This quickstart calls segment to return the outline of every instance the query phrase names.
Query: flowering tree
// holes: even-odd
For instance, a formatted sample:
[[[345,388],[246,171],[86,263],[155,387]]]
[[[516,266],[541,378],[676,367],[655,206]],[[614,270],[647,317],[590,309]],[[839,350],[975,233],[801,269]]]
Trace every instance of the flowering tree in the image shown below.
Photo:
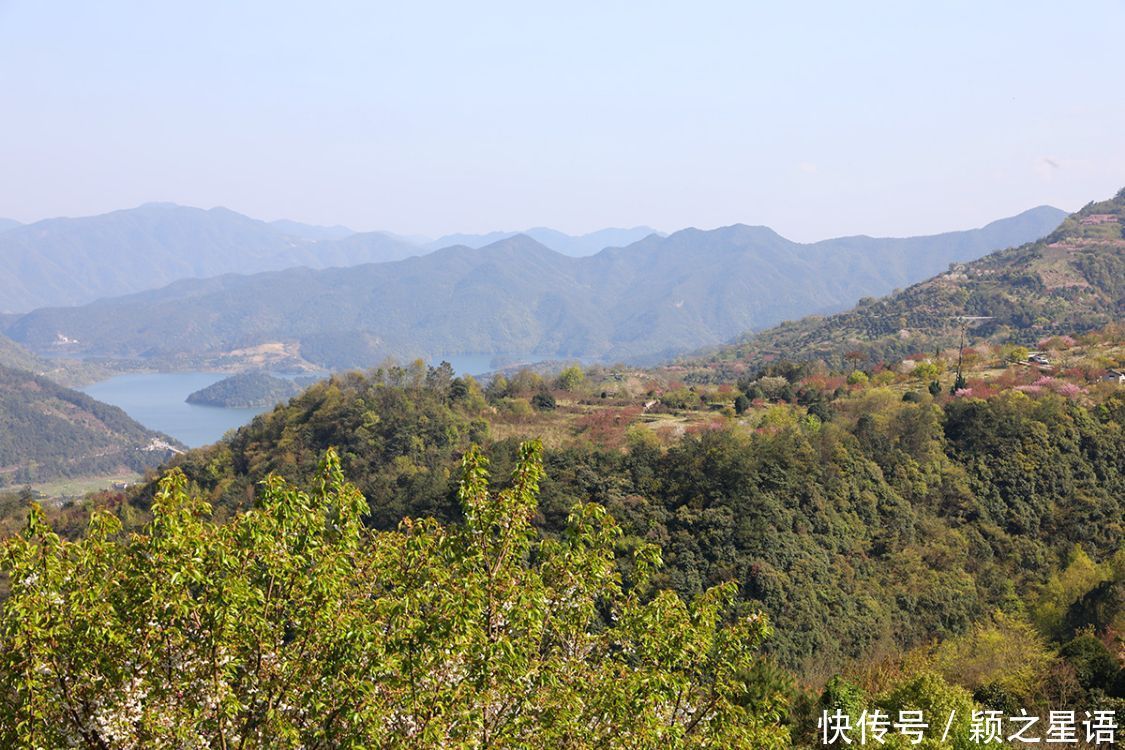
[[[268,478],[257,507],[222,525],[208,521],[209,505],[188,492],[186,478],[174,469],[160,483],[149,526],[126,536],[113,516],[97,513],[81,541],[61,541],[34,507],[25,532],[4,544],[2,558],[11,593],[0,607],[0,746],[41,748],[366,748],[379,747],[552,748],[679,747],[774,748],[788,745],[787,732],[778,726],[783,698],[752,693],[744,681],[770,628],[764,617],[730,618],[735,585],[714,587],[689,605],[670,592],[652,592],[646,576],[660,562],[657,548],[639,550],[628,588],[618,575],[613,550],[619,528],[599,505],[574,507],[564,536],[544,539],[531,526],[542,470],[540,446],[525,443],[509,489],[489,491],[486,460],[473,450],[464,459],[460,497],[466,522],[449,528],[431,520],[404,520],[396,532],[370,532],[361,522],[368,508],[362,495],[342,478],[337,457],[329,450],[309,492]]]

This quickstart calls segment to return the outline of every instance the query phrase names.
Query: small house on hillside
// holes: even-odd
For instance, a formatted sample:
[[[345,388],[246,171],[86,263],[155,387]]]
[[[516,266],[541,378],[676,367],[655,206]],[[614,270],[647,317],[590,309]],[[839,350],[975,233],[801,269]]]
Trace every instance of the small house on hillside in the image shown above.
[[[1125,385],[1125,372],[1110,369],[1102,378],[1102,382],[1111,382],[1123,385]]]

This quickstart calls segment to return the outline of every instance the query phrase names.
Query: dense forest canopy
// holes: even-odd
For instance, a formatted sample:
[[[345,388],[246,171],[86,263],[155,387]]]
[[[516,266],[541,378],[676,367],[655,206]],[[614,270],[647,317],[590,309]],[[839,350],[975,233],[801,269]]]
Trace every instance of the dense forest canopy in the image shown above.
[[[937,365],[906,376],[883,370],[832,391],[833,379],[807,375],[805,366],[779,367],[735,389],[664,390],[653,408],[707,415],[718,398],[730,416],[709,417],[681,437],[664,441],[658,432],[605,419],[638,418],[640,408],[606,406],[577,419],[574,438],[555,439],[546,451],[536,523],[549,536],[562,534],[574,503],[592,500],[606,507],[620,523],[619,566],[628,574],[631,550],[657,543],[664,551],[664,567],[653,574],[653,583],[691,599],[713,586],[735,581],[737,611],[766,611],[777,631],[764,647],[772,660],[808,685],[823,685],[835,673],[879,660],[922,659],[981,700],[1046,702],[1054,679],[1107,702],[1121,692],[1118,667],[1083,678],[1064,652],[1093,642],[1110,654],[1125,624],[1120,594],[1125,526],[1125,394],[1111,385],[1078,388],[1031,373],[1047,385],[1021,385],[1022,380],[996,380],[993,393],[971,378],[982,397],[948,395],[949,372],[935,397],[924,379]],[[615,382],[613,373],[559,376],[553,383],[526,372],[483,388],[440,369],[418,365],[334,377],[260,418],[221,444],[184,455],[176,464],[222,517],[253,505],[255,483],[274,473],[298,482],[311,472],[327,445],[338,449],[344,469],[369,500],[368,525],[393,530],[404,516],[431,516],[448,523],[459,523],[456,463],[471,442],[480,442],[497,468],[512,467],[519,431],[557,431],[557,420]],[[1038,648],[1037,671],[1015,686],[996,670],[979,670],[971,679],[957,676],[963,657],[927,651],[933,638],[953,644],[998,638],[1010,631],[1025,634],[1021,646]],[[550,393],[552,405],[531,406],[542,393]],[[972,659],[981,659],[980,646],[964,645]],[[739,417],[739,399],[753,404]]]
[[[173,473],[112,516],[99,515],[76,546],[54,537],[36,511],[26,532],[6,546],[12,591],[3,614],[8,676],[64,674],[70,697],[58,684],[10,682],[7,726],[97,745],[79,726],[165,747],[226,732],[230,746],[257,746],[266,735],[304,746],[339,746],[343,738],[414,737],[417,745],[518,747],[530,740],[576,747],[621,745],[626,736],[687,748],[719,738],[729,747],[816,746],[816,719],[826,710],[898,709],[1044,711],[1061,706],[1121,709],[1125,676],[1110,645],[1125,625],[1125,553],[1121,553],[1125,392],[1081,403],[1060,394],[1009,390],[988,398],[903,397],[886,386],[860,386],[819,413],[779,401],[764,407],[758,428],[710,427],[665,445],[634,430],[617,450],[580,440],[545,451],[489,436],[497,404],[548,388],[539,376],[522,375],[488,391],[438,368],[411,367],[332,378],[254,422],[222,444],[183,455]],[[579,663],[570,649],[542,651],[543,623],[559,617],[590,639]],[[669,721],[700,684],[713,691],[713,722]],[[513,598],[505,611],[529,616],[491,632],[489,619],[456,618],[487,610],[490,589]],[[550,384],[557,411],[598,381],[568,373]],[[577,574],[590,585],[583,605],[550,615],[562,579],[572,592]],[[512,474],[511,488],[497,495],[486,491],[481,440],[495,472]],[[446,674],[460,657],[475,665],[454,685],[409,676]],[[136,642],[115,631],[158,645],[123,660],[101,651],[105,642],[131,654]],[[487,562],[509,532],[520,538],[499,569]],[[274,711],[253,696],[264,687],[293,696]],[[971,747],[967,717],[939,747]],[[376,672],[362,655],[376,653],[394,666]],[[472,550],[482,534],[495,542],[482,557]],[[277,597],[262,595],[276,579],[290,581]],[[94,698],[105,684],[117,685],[112,702]],[[356,477],[366,497],[342,482],[344,471]],[[651,653],[643,672],[626,656]],[[256,656],[272,643],[268,668]],[[123,536],[116,517],[139,532]]]
[[[563,535],[543,539],[531,525],[542,468],[538,445],[525,444],[507,490],[490,492],[486,460],[473,450],[465,455],[459,495],[464,522],[455,526],[406,518],[396,531],[370,532],[362,525],[366,499],[344,480],[331,450],[314,475],[315,491],[304,493],[276,478],[265,484],[257,507],[222,525],[207,520],[208,504],[187,490],[184,474],[175,471],[159,483],[150,521],[137,535],[121,536],[116,518],[99,513],[82,541],[61,542],[34,509],[26,532],[4,544],[0,560],[13,585],[0,610],[0,738],[6,747],[287,748],[392,747],[716,747],[764,750],[788,746],[789,732],[779,721],[786,700],[778,690],[753,695],[748,682],[771,626],[761,614],[733,615],[734,586],[718,585],[687,604],[673,593],[653,591],[647,572],[660,561],[656,547],[638,547],[628,581],[617,574],[613,544],[619,529],[602,508],[589,502],[572,507]]]

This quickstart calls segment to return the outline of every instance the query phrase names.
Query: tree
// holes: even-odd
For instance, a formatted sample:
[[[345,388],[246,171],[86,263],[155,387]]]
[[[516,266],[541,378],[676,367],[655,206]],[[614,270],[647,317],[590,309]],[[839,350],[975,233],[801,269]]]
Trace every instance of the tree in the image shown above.
[[[817,417],[818,420],[823,423],[831,421],[834,417],[834,411],[832,406],[827,400],[819,400],[814,402],[807,407],[807,414]]]
[[[926,361],[917,363],[915,367],[911,370],[911,375],[916,379],[922,381],[933,381],[941,374],[944,368],[940,360]]]
[[[490,401],[505,397],[510,394],[511,390],[509,382],[504,376],[498,374],[491,379],[486,387],[485,392]]]
[[[778,725],[778,696],[759,698],[745,686],[770,627],[762,614],[735,616],[733,582],[711,588],[689,605],[671,592],[653,592],[651,573],[661,560],[657,547],[636,546],[629,580],[621,579],[614,552],[621,531],[602,507],[588,502],[574,505],[562,536],[542,539],[532,526],[543,469],[539,444],[523,444],[508,488],[496,493],[489,487],[487,462],[475,448],[465,455],[458,495],[465,523],[447,527],[431,519],[405,519],[395,532],[365,529],[366,500],[343,479],[335,452],[329,450],[307,492],[272,476],[263,482],[258,506],[221,525],[208,520],[209,504],[189,492],[186,476],[174,469],[162,480],[147,527],[126,537],[112,515],[96,514],[84,539],[61,541],[33,507],[25,532],[3,544],[2,569],[13,584],[0,612],[0,743],[5,747],[285,748],[388,747],[694,747],[779,748],[789,745],[787,731]]]
[[[443,360],[438,367],[428,367],[425,378],[426,387],[434,391],[443,397],[449,395],[451,386],[454,379],[454,371],[450,363]]]
[[[1010,346],[1004,348],[1003,355],[1006,362],[1013,363],[1025,362],[1029,355],[1029,350],[1023,346]]]
[[[999,698],[1006,698],[1014,705],[1031,708],[1038,697],[1043,695],[1055,658],[1044,637],[1026,620],[998,611],[988,619],[975,625],[967,632],[947,640],[935,648],[931,660],[933,669],[952,684]]]
[[[466,399],[470,393],[470,387],[468,382],[462,378],[458,377],[451,380],[449,391],[449,397],[455,401],[460,401]]]
[[[1114,682],[1120,670],[1117,660],[1113,654],[1101,641],[1091,634],[1082,634],[1067,643],[1060,649],[1060,655],[1069,662],[1075,670],[1078,681],[1086,689],[1098,688],[1112,694],[1114,690]]]
[[[542,389],[531,398],[531,404],[538,410],[542,411],[555,409],[557,405],[555,399],[551,393],[545,389]]]
[[[576,365],[565,367],[558,375],[556,381],[556,385],[560,390],[571,391],[584,381],[585,376],[581,368]]]
[[[912,747],[924,750],[967,750],[981,746],[972,739],[971,718],[977,707],[968,691],[962,688],[950,685],[938,675],[931,673],[923,673],[912,677],[890,690],[879,702],[880,707],[890,715],[897,717],[899,712],[905,710],[919,710],[931,723],[930,731],[926,732],[923,740],[915,745],[911,739],[899,733],[888,736],[885,748],[896,750],[905,750]],[[941,722],[949,721],[948,734],[943,731],[933,731]]]

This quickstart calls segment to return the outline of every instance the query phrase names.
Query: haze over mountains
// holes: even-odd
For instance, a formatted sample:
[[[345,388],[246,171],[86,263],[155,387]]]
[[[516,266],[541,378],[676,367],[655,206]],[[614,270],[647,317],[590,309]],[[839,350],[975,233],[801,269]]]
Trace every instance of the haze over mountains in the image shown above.
[[[661,236],[664,235],[651,227],[641,226],[630,228],[609,228],[577,236],[569,235],[550,228],[538,227],[525,230],[521,232],[493,232],[485,234],[450,234],[426,243],[426,247],[434,250],[457,245],[478,248],[521,234],[525,235],[561,254],[576,257],[592,255],[606,248],[626,246],[654,234]]]
[[[153,203],[90,217],[48,219],[26,225],[0,218],[0,258],[5,260],[0,276],[0,313],[25,312],[38,307],[85,304],[94,300],[160,287],[185,278],[206,278],[227,273],[252,273],[296,267],[325,268],[398,260],[454,244],[478,247],[491,242],[492,235],[466,235],[435,241],[380,232],[356,232],[344,226],[320,226],[285,220],[263,222],[220,207],[207,210],[166,203]],[[654,232],[647,227],[628,230],[610,229],[576,237],[550,229],[529,230],[543,243],[564,254],[587,255],[613,244],[626,244]],[[513,233],[496,233],[496,239]]]
[[[422,251],[415,246],[379,233],[352,234],[340,240],[320,242],[286,234],[279,228],[223,208],[208,210],[158,203],[91,217],[48,219],[0,233],[0,257],[6,261],[0,275],[0,311],[24,311],[46,305],[71,305],[157,287],[185,278],[199,278],[234,272],[249,273],[300,266],[325,267],[404,258]]]
[[[779,357],[794,360],[822,359],[834,366],[842,366],[847,354],[866,362],[893,361],[908,355],[958,345],[964,316],[974,318],[967,323],[970,340],[1021,341],[1030,345],[1047,336],[1086,332],[1125,318],[1125,188],[1112,199],[1088,204],[1043,239],[993,253],[969,263],[957,264],[942,273],[880,300],[866,300],[852,309],[825,317],[812,316],[752,334],[740,342],[693,361],[736,362],[751,366]]]
[[[269,222],[270,226],[287,235],[315,241],[342,239],[359,233],[349,228],[341,225],[324,226],[320,225],[312,225],[284,219]]]
[[[842,309],[865,295],[881,295],[997,249],[1021,244],[1049,233],[1066,213],[1044,206],[975,230],[904,239],[849,237],[808,244],[793,243],[765,227],[736,225],[708,231],[689,229],[578,258],[563,255],[522,234],[480,248],[454,247],[399,261],[319,270],[300,268],[251,275],[182,280],[163,288],[71,308],[41,309],[7,321],[6,334],[36,350],[80,356],[229,359],[252,348],[272,347],[313,364],[333,369],[372,365],[386,355],[435,357],[473,353],[518,353],[542,359],[565,357],[624,359],[656,358],[728,340],[744,332],[812,313]],[[362,248],[365,234],[324,243],[299,242],[287,235],[274,234],[290,252],[319,253],[326,244],[338,253],[354,241]],[[218,209],[220,219],[239,226],[262,224]]]

